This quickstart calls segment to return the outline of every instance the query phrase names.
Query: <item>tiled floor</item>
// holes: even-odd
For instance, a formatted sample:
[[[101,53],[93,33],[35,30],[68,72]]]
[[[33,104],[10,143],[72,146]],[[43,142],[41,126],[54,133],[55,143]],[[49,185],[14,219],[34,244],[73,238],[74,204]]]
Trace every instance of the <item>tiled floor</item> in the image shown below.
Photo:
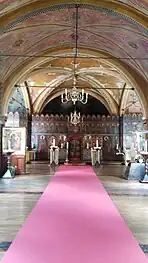
[[[11,242],[31,211],[55,172],[55,168],[50,168],[47,163],[40,162],[28,166],[28,174],[11,180],[5,179],[0,180],[0,250],[0,259],[3,254],[8,248]],[[127,181],[121,178],[124,171],[124,166],[120,165],[106,165],[99,168],[95,168],[96,172],[117,208],[139,243],[144,251],[148,254],[148,184],[140,184],[139,182],[131,181]]]

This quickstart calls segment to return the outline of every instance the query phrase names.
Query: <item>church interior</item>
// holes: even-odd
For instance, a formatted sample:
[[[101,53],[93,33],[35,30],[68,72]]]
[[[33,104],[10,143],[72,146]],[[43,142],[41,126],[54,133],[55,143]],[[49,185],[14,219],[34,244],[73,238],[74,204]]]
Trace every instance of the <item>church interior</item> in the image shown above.
[[[0,263],[40,263],[44,262],[61,263],[99,263],[144,263],[148,262],[148,104],[148,0],[142,0],[92,0],[88,1],[60,0],[49,1],[41,0],[0,0],[0,204]]]

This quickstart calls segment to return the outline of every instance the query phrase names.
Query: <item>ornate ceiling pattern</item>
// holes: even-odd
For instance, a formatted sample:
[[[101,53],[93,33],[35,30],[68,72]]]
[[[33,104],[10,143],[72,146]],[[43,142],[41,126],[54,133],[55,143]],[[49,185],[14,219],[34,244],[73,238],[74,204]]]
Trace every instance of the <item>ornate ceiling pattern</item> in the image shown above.
[[[27,83],[29,86],[29,91],[33,107],[33,113],[36,114],[41,114],[44,108],[50,100],[50,89],[48,90],[52,81],[51,77],[48,78],[48,76],[51,76],[44,73],[39,73],[41,74],[35,75],[32,78],[28,79]],[[22,83],[21,87],[14,90],[8,105],[8,112],[19,112],[20,115],[23,116],[26,114],[26,110],[27,104],[25,100],[26,100],[26,96],[24,96],[24,93],[25,85]],[[142,107],[135,91],[133,90],[127,90],[125,96],[126,94],[126,100],[124,100],[124,113],[128,114],[129,113],[142,113]],[[89,90],[89,94],[93,94],[93,96],[99,99],[106,107],[110,113],[111,114],[117,114],[117,110],[110,106],[113,104],[112,98],[116,96],[117,99],[118,97],[118,105],[119,103],[119,97],[121,100],[121,96],[123,91],[118,90],[114,91],[109,98],[110,99],[106,98],[106,93],[104,97],[102,96],[102,92],[98,92],[97,87],[96,90],[96,94],[94,94],[94,89],[92,93],[91,92],[92,87],[88,82],[87,84],[87,89]],[[66,87],[70,89],[72,86],[72,80],[70,80],[65,82],[58,87],[59,90],[63,90]],[[79,79],[78,84],[79,88],[85,87],[86,89],[86,82]],[[47,96],[47,100],[45,100],[45,96]],[[116,81],[115,80],[114,85],[116,85]],[[45,85],[44,89],[42,86]],[[40,87],[36,85],[40,85],[41,87]],[[118,93],[118,96],[115,94]],[[49,92],[49,94],[46,93]]]
[[[113,67],[107,63],[103,61],[96,59],[89,60],[79,59],[77,61],[78,66],[76,71],[77,77],[77,88],[79,89],[83,88],[91,95],[99,99],[107,108],[111,114],[118,114],[118,111],[122,98],[124,92],[128,94],[131,90],[136,98],[140,106],[135,109],[135,101],[132,103],[131,101],[132,97],[127,96],[125,101],[124,106],[126,108],[130,107],[129,112],[142,112],[142,108],[138,98],[130,85],[127,86],[126,82],[122,75]],[[66,87],[69,91],[73,85],[73,59],[68,58],[60,59],[56,59],[44,64],[31,73],[26,80],[28,86],[30,91],[33,108],[34,113],[40,114],[48,102],[54,98],[56,94],[60,95]],[[128,111],[125,108],[126,113]],[[21,86],[24,84],[22,82]],[[126,91],[125,86],[127,89]]]
[[[4,14],[4,13],[12,11],[12,10],[33,2],[38,2],[35,0],[0,0],[0,13]],[[121,4],[126,4],[137,9],[137,10],[142,11],[146,13],[147,13],[148,9],[148,4],[147,0],[120,0],[120,5]],[[115,3],[113,2],[119,2],[118,0],[114,1],[111,2]],[[108,2],[108,0],[105,1]]]
[[[75,23],[75,9],[71,5],[57,6],[53,12],[51,7],[39,11],[31,13],[27,16],[22,17],[12,23],[10,28],[7,27],[3,29],[5,33],[0,37],[0,49],[5,57],[1,57],[0,73],[2,74],[0,76],[4,81],[11,73],[16,68],[28,58],[25,56],[33,56],[38,55],[50,48],[59,46],[74,45],[75,43],[74,29]],[[147,56],[148,52],[147,37],[147,30],[134,21],[120,14],[107,9],[95,6],[84,5],[80,5],[79,12],[79,34],[78,43],[79,47],[90,47],[96,50],[98,49],[106,52],[114,57],[119,58],[137,70],[141,74],[146,77],[148,72]],[[7,59],[4,55],[8,55]]]
[[[57,95],[66,87],[70,89],[72,85],[73,67],[73,61],[75,42],[75,3],[71,3],[63,4],[59,1],[54,5],[43,0],[41,4],[36,0],[14,0],[8,1],[0,0],[0,11],[2,15],[0,19],[0,60],[0,81],[5,86],[10,88],[10,83],[13,78],[16,83],[12,81],[13,85],[27,81],[35,111],[40,108]],[[141,83],[147,83],[148,69],[148,31],[146,25],[146,16],[148,8],[148,4],[147,0],[124,0],[120,1],[100,0],[99,5],[93,4],[85,4],[83,0],[79,4],[78,27],[78,54],[81,58],[78,59],[77,75],[78,77],[78,87],[84,87],[91,94],[102,100],[105,105],[117,114],[119,109],[122,104],[122,100],[126,97],[126,103],[130,102],[131,93],[127,92],[125,86],[129,89],[137,88],[140,82],[141,87],[139,87],[143,93],[143,98],[146,100],[148,93]],[[135,85],[128,81],[124,74],[115,65],[118,63],[124,66],[131,76],[139,79],[139,83]],[[92,57],[89,50],[97,53],[96,57]],[[141,104],[134,109],[141,111]],[[138,21],[138,16],[143,18],[142,23]],[[130,17],[131,10],[133,10],[133,15]],[[24,7],[24,14],[22,11],[21,7]],[[85,49],[85,54],[81,51]],[[9,94],[6,90],[4,94]],[[129,95],[125,96],[126,91]],[[121,11],[125,9],[128,12]],[[34,9],[32,8],[34,2]],[[7,22],[5,24],[5,17]],[[62,49],[64,50],[62,55]]]

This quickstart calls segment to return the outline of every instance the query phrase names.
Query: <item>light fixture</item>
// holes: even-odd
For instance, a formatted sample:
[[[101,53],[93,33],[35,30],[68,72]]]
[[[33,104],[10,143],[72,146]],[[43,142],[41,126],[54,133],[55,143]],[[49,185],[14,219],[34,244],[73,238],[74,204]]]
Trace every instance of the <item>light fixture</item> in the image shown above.
[[[81,118],[80,111],[78,114],[75,109],[73,114],[72,111],[70,117],[68,117],[68,121],[75,126],[81,123]],[[83,118],[82,121],[83,123]]]
[[[65,88],[65,94],[62,93],[61,98],[62,103],[64,103],[64,104],[70,101],[72,101],[74,105],[75,105],[77,101],[82,102],[80,103],[86,104],[88,100],[88,93],[85,93],[83,88],[81,91],[81,92],[77,89],[76,84],[76,78],[74,75],[73,88],[68,92],[67,88],[66,90]]]
[[[88,93],[85,93],[83,88],[81,91],[78,90],[76,86],[77,78],[76,74],[76,70],[79,64],[77,61],[78,47],[78,16],[79,18],[78,11],[78,5],[76,5],[76,17],[75,33],[75,37],[76,43],[75,41],[74,55],[74,59],[73,66],[74,64],[73,83],[73,88],[69,89],[71,90],[69,92],[66,88],[65,91],[65,93],[62,93],[61,98],[61,102],[65,104],[66,103],[70,101],[72,101],[74,105],[75,105],[77,101],[82,102],[80,103],[86,104],[88,100]]]

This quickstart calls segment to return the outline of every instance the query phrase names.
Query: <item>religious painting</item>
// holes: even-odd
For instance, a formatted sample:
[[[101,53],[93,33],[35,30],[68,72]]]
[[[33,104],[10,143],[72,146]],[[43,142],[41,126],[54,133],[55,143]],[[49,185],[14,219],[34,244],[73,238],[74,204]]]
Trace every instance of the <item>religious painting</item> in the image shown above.
[[[39,135],[38,138],[38,146],[37,151],[41,153],[45,152],[49,152],[48,151],[49,146],[48,148],[47,136],[43,135]]]
[[[4,127],[3,130],[3,153],[7,153],[9,151],[14,151],[14,154],[19,155],[25,155],[26,147],[26,128],[8,128]]]

